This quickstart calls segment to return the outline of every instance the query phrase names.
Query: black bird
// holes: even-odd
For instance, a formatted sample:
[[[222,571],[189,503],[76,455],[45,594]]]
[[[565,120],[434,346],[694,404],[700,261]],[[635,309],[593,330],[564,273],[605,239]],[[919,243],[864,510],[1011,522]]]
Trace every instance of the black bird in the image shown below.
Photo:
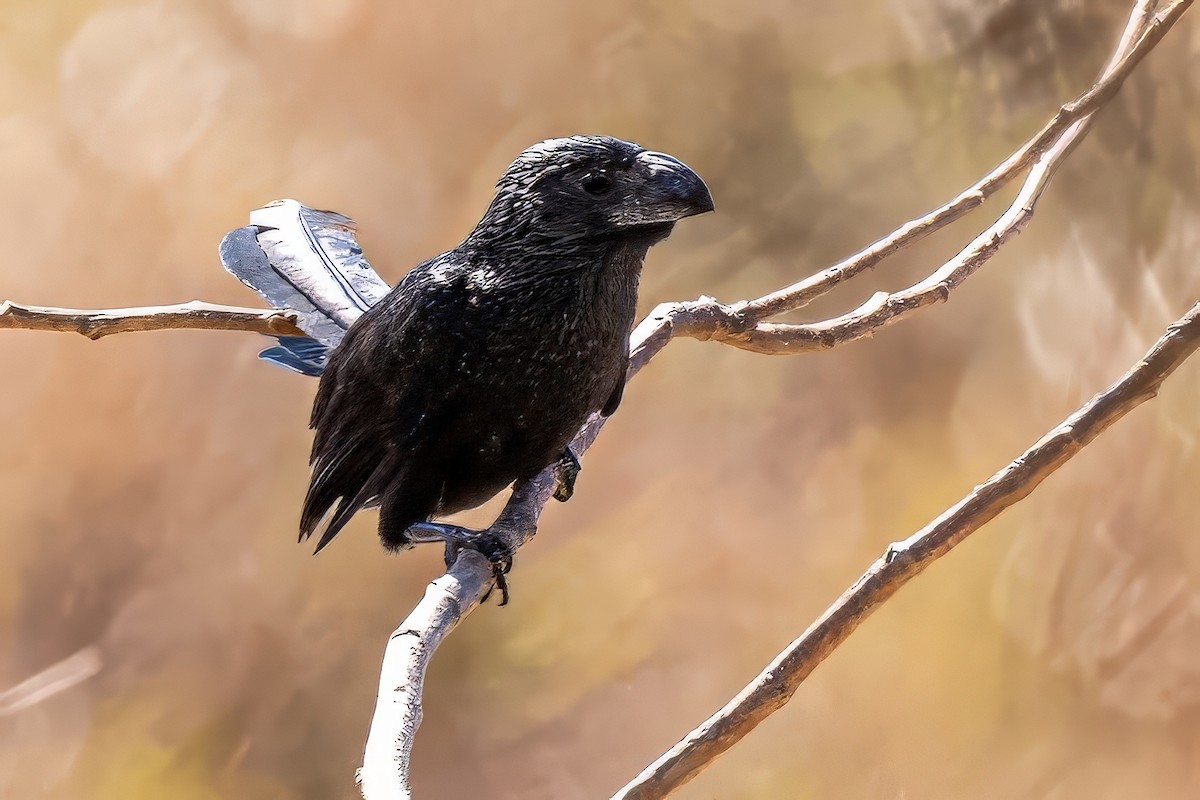
[[[613,414],[622,398],[641,265],[649,248],[669,235],[676,220],[714,210],[710,193],[698,175],[675,158],[611,137],[575,136],[541,142],[523,152],[507,169],[484,216],[460,245],[413,268],[399,284],[358,318],[323,363],[309,340],[286,340],[263,355],[300,371],[323,372],[310,419],[316,432],[311,457],[313,471],[300,522],[301,541],[314,534],[327,519],[316,549],[321,550],[360,508],[380,506],[379,533],[386,547],[397,550],[428,539],[411,526],[483,503],[511,483],[528,479],[560,458],[574,459],[567,445],[591,413]]]

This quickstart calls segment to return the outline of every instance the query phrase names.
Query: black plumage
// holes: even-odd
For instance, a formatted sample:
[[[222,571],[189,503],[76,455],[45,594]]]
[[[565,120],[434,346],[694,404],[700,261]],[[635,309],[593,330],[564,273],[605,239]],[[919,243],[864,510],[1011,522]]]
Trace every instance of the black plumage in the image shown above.
[[[592,411],[610,415],[621,401],[641,265],[648,249],[669,234],[676,220],[714,208],[702,179],[676,159],[612,137],[574,137],[545,141],[523,152],[506,171],[483,218],[460,245],[413,268],[391,292],[356,320],[325,363],[310,422],[316,431],[311,458],[313,472],[299,527],[304,540],[327,520],[316,550],[325,546],[360,507],[380,505],[379,535],[388,548],[404,548],[414,541],[407,531],[413,524],[478,505],[514,481],[530,478],[563,455],[572,437]]]

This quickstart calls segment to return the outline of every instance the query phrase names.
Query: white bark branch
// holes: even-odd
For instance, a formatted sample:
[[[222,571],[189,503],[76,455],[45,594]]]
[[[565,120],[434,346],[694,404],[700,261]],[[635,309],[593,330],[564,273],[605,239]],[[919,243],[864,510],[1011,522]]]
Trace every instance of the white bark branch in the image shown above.
[[[447,572],[429,585],[424,596],[402,624],[392,634],[386,647],[373,723],[364,752],[363,767],[359,770],[357,778],[365,793],[373,786],[392,786],[387,792],[378,796],[407,800],[411,797],[409,774],[414,736],[422,718],[422,695],[426,670],[433,653],[442,640],[483,597],[492,578],[490,565],[482,555],[473,551],[464,551]],[[393,737],[379,734],[396,730],[401,735]],[[461,605],[463,597],[469,605]]]

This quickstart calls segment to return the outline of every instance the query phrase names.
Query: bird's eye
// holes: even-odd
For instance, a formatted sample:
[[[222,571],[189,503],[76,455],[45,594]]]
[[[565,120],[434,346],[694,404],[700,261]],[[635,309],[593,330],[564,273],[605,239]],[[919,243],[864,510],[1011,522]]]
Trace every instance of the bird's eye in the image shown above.
[[[607,193],[612,189],[613,183],[612,178],[606,174],[600,173],[587,175],[580,184],[584,190],[590,194],[599,196]]]

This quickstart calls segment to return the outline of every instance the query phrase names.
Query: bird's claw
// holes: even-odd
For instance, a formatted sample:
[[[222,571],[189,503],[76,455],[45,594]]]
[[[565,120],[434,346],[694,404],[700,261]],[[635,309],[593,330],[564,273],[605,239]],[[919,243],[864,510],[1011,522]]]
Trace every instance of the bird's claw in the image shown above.
[[[576,480],[582,468],[578,457],[569,446],[560,457],[558,464],[560,468],[560,481],[553,494],[554,499],[560,502],[566,502],[572,497]]]
[[[500,606],[507,605],[510,596],[506,576],[513,566],[513,552],[500,536],[487,530],[480,531],[446,523],[422,522],[411,526],[407,532],[414,542],[444,541],[445,545],[445,561],[448,568],[453,565],[462,549],[474,550],[484,556],[491,565],[495,587],[501,594]],[[490,589],[480,602],[485,602],[491,595]]]

